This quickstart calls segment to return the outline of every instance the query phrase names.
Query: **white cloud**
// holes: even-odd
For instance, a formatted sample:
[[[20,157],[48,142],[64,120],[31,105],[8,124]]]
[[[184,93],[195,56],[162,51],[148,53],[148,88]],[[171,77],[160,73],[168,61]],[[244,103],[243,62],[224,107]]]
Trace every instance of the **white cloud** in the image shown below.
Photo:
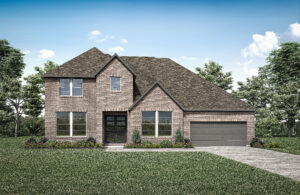
[[[99,30],[94,30],[89,33],[89,37],[92,39],[96,39],[98,36],[102,34]]]
[[[249,69],[248,70],[248,65],[252,64],[253,62],[252,58],[251,60],[249,60],[245,62],[243,64],[244,73],[248,76],[246,77],[257,76],[258,74],[258,70],[257,68]],[[236,63],[240,65],[242,64],[242,63],[238,62]]]
[[[115,46],[117,47],[109,48],[108,51],[111,52],[115,53],[124,51],[124,48],[120,46]]]
[[[180,58],[180,59],[193,61],[198,59],[196,57],[192,57],[182,56],[178,58]]]
[[[298,23],[293,23],[295,24],[290,24],[289,28],[290,27],[291,34],[296,37],[300,37],[300,24]]]
[[[128,43],[128,40],[126,39],[121,39],[121,43],[126,44]]]
[[[26,55],[30,54],[31,51],[29,50],[23,50],[22,53]]]
[[[267,53],[274,49],[277,49],[278,47],[278,39],[277,35],[273,32],[269,31],[267,31],[266,30],[265,35],[255,34],[253,34],[252,37],[253,41],[248,47],[241,50],[241,55],[246,58],[246,57],[251,56],[262,56]]]
[[[105,38],[99,39],[94,40],[94,42],[101,43],[110,39],[114,39],[115,37],[111,35],[107,36],[103,37]]]
[[[40,57],[43,58],[49,58],[54,56],[55,54],[55,52],[51,50],[43,49],[41,50],[40,51],[40,55],[41,53]]]

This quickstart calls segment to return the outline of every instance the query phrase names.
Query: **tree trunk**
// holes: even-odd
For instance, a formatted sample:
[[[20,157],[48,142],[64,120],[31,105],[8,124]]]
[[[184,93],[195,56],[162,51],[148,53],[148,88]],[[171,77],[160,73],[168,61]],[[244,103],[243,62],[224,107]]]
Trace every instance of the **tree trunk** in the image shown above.
[[[14,136],[17,137],[18,136],[19,124],[19,115],[17,112],[16,121],[15,129]]]

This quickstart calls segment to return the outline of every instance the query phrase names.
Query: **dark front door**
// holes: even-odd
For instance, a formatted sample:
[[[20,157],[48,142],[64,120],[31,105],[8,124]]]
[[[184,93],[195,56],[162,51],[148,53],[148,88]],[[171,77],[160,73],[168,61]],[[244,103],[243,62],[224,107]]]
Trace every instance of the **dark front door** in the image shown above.
[[[126,116],[124,115],[106,115],[105,118],[105,142],[108,143],[125,143],[126,141],[126,135],[127,123]]]

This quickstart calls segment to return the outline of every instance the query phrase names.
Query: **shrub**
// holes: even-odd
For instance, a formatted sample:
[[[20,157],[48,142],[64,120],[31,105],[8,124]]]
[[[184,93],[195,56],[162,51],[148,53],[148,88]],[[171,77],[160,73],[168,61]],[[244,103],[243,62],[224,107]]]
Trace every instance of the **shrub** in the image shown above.
[[[48,147],[56,147],[58,143],[58,141],[54,140],[49,140],[47,143]]]
[[[25,142],[26,145],[33,144],[37,144],[37,142],[35,138],[31,137]]]
[[[101,143],[99,143],[95,145],[95,147],[100,148],[102,148],[103,147]]]
[[[45,143],[49,140],[45,137],[41,137],[39,141],[39,143]]]
[[[95,147],[96,143],[92,142],[89,142],[85,143],[84,147]]]
[[[79,140],[75,142],[75,147],[85,147],[86,141],[84,140]]]
[[[141,140],[139,132],[137,128],[135,128],[133,132],[132,138],[132,142],[135,144],[140,144],[141,142]]]
[[[266,143],[264,144],[264,148],[282,148],[283,147],[282,143],[278,142],[269,142],[271,143]]]
[[[20,135],[44,135],[44,118],[42,117],[35,117],[27,116],[22,119],[21,118],[20,127]]]
[[[250,143],[250,146],[253,147],[262,146],[263,148],[264,142],[263,141],[257,138],[253,138]]]
[[[194,148],[193,144],[191,143],[185,143],[184,147],[187,148]]]
[[[179,143],[184,141],[184,139],[182,135],[181,129],[179,127],[176,132],[175,143]]]
[[[86,143],[93,143],[95,146],[96,142],[96,139],[90,136],[86,141]]]
[[[281,131],[280,124],[278,120],[275,118],[269,117],[267,118],[263,118],[257,121],[256,120],[255,127],[255,132],[256,136],[261,137],[272,137],[272,135],[277,134]]]
[[[187,144],[191,143],[190,139],[186,138],[184,140],[185,145],[186,144]]]
[[[150,141],[143,141],[141,145],[143,146],[141,147],[148,148],[152,148],[153,147],[153,143]]]
[[[169,140],[164,140],[160,142],[160,147],[163,148],[172,148],[173,147],[173,143]]]

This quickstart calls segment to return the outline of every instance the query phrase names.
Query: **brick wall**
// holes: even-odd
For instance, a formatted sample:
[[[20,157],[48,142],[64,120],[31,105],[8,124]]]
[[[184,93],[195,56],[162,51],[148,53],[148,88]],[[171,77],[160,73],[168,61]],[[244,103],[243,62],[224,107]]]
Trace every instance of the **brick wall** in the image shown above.
[[[247,144],[249,144],[251,140],[255,135],[254,113],[242,112],[185,112],[184,115],[184,137],[190,139],[190,124],[192,121],[207,122],[219,121],[220,122],[229,122],[227,121],[236,122],[246,122],[247,124]]]
[[[96,112],[95,79],[83,79],[83,97],[75,97],[59,96],[59,79],[55,78],[46,78],[45,81],[45,136],[50,139],[65,140],[71,140],[69,141],[80,139],[87,139],[84,137],[62,137],[56,136],[56,112],[86,112],[87,128],[87,137],[90,136],[96,137],[96,123],[95,116]]]
[[[158,142],[165,139],[173,140],[175,139],[176,131],[179,128],[183,129],[183,114],[182,110],[178,107],[168,95],[164,93],[164,91],[158,86],[156,86],[143,100],[139,102],[137,106],[133,108],[133,110],[129,113],[128,120],[129,124],[128,125],[127,142],[132,142],[132,137],[133,131],[136,127],[140,132],[140,135],[142,135],[141,129],[142,117],[142,111],[172,111],[172,136],[161,136],[157,137],[151,136],[141,136],[142,140],[148,140],[154,142]]]
[[[110,111],[116,112],[119,111],[123,111],[127,112],[128,108],[133,104],[133,76],[116,58],[98,75],[96,79],[83,79],[83,97],[63,97],[59,96],[59,79],[53,78],[47,78],[45,81],[45,134],[49,139],[66,140],[74,141],[72,140],[85,139],[89,136],[93,136],[99,142],[103,142],[103,112]],[[56,136],[56,112],[87,112],[87,137],[62,137]],[[121,77],[121,92],[110,92],[110,77],[112,76]]]
[[[133,104],[133,75],[128,70],[118,59],[114,59],[96,78],[96,102],[97,106],[96,117],[96,122],[97,138],[103,142],[104,138],[103,113],[107,111],[114,112],[126,111],[127,113],[129,107]],[[110,91],[110,77],[121,77],[121,92],[114,92]]]

